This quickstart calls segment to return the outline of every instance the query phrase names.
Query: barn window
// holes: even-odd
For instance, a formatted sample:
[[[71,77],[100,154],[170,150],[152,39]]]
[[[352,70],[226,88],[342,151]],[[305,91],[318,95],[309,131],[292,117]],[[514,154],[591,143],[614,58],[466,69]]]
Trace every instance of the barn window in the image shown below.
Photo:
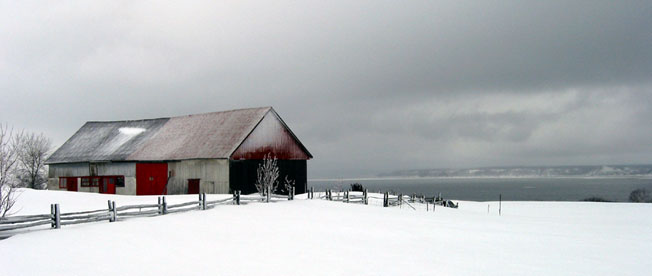
[[[84,187],[89,187],[90,185],[90,181],[88,177],[82,177],[81,180],[81,186]]]
[[[106,183],[115,185],[115,187],[125,187],[124,180],[124,176],[102,176],[102,177]]]
[[[100,181],[100,177],[82,177],[81,180],[81,186],[84,187],[99,187]]]
[[[125,187],[125,185],[124,176],[118,176],[116,177],[115,186],[118,187]]]
[[[62,189],[67,189],[67,178],[62,177],[60,178],[59,179],[59,188]]]

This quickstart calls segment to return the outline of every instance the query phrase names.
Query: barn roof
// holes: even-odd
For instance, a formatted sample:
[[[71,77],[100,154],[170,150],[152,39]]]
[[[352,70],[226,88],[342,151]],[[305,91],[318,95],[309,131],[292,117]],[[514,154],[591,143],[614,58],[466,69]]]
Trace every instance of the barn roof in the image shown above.
[[[202,159],[229,158],[238,147],[247,137],[268,112],[273,112],[278,116],[271,107],[260,107],[167,118],[129,121],[88,122],[46,160],[48,164],[99,161],[148,161],[171,160]],[[296,141],[308,156],[312,157],[296,137],[292,134]]]

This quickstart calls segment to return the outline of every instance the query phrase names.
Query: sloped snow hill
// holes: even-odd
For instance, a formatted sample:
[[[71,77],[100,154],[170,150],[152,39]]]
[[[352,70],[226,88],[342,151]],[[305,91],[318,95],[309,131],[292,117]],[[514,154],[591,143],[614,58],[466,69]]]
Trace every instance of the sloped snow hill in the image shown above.
[[[460,202],[460,209],[437,208],[435,212],[425,212],[425,205],[416,205],[417,211],[407,208],[383,208],[375,202],[368,206],[318,200],[305,200],[305,196],[299,196],[297,200],[272,203],[257,203],[239,206],[227,205],[204,211],[196,211],[146,218],[136,218],[112,223],[106,222],[69,226],[56,230],[44,229],[16,235],[0,242],[0,266],[4,275],[429,275],[646,275],[651,267],[652,229],[652,204],[569,202],[502,202],[503,216],[498,216],[497,202]],[[156,197],[111,196],[96,194],[24,190],[17,205],[20,215],[49,212],[49,203],[60,203],[63,211],[104,208],[107,198],[115,200],[118,206],[139,202],[156,202]],[[190,200],[197,196],[168,196],[170,202]]]

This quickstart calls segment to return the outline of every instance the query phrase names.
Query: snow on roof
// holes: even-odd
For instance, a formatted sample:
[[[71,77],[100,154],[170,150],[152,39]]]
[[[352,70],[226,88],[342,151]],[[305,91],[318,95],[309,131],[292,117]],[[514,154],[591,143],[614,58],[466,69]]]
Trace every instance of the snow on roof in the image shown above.
[[[124,160],[152,136],[158,132],[170,118],[157,119],[130,121],[96,122],[87,122],[68,140],[48,158],[47,163],[66,163],[96,161],[111,161]]]
[[[246,138],[272,107],[260,107],[167,118],[131,121],[93,122],[88,122],[67,141],[47,160],[47,164],[97,161],[135,161],[176,160],[214,158],[228,158]]]

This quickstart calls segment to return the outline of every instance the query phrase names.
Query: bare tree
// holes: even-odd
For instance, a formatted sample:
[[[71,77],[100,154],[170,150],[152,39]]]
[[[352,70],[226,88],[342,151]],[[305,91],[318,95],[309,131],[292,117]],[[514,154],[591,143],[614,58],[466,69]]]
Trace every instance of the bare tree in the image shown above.
[[[18,160],[19,164],[18,169],[18,175],[21,186],[36,189],[43,189],[47,181],[47,174],[44,162],[51,147],[51,141],[42,134],[29,133],[31,134],[23,135],[18,148]]]
[[[0,124],[0,217],[4,217],[14,205],[15,201],[15,189],[17,185],[15,174],[15,167],[18,161],[18,145],[23,133],[15,133],[8,126]]]
[[[288,175],[286,175],[285,178],[284,186],[286,190],[289,194],[291,190],[295,185],[295,180],[290,180],[288,177]]]
[[[257,174],[257,180],[255,186],[258,191],[262,195],[264,196],[265,190],[269,189],[273,193],[277,188],[279,184],[278,180],[279,173],[279,169],[277,165],[277,161],[276,157],[272,157],[271,153],[265,155],[262,163],[258,165]]]

